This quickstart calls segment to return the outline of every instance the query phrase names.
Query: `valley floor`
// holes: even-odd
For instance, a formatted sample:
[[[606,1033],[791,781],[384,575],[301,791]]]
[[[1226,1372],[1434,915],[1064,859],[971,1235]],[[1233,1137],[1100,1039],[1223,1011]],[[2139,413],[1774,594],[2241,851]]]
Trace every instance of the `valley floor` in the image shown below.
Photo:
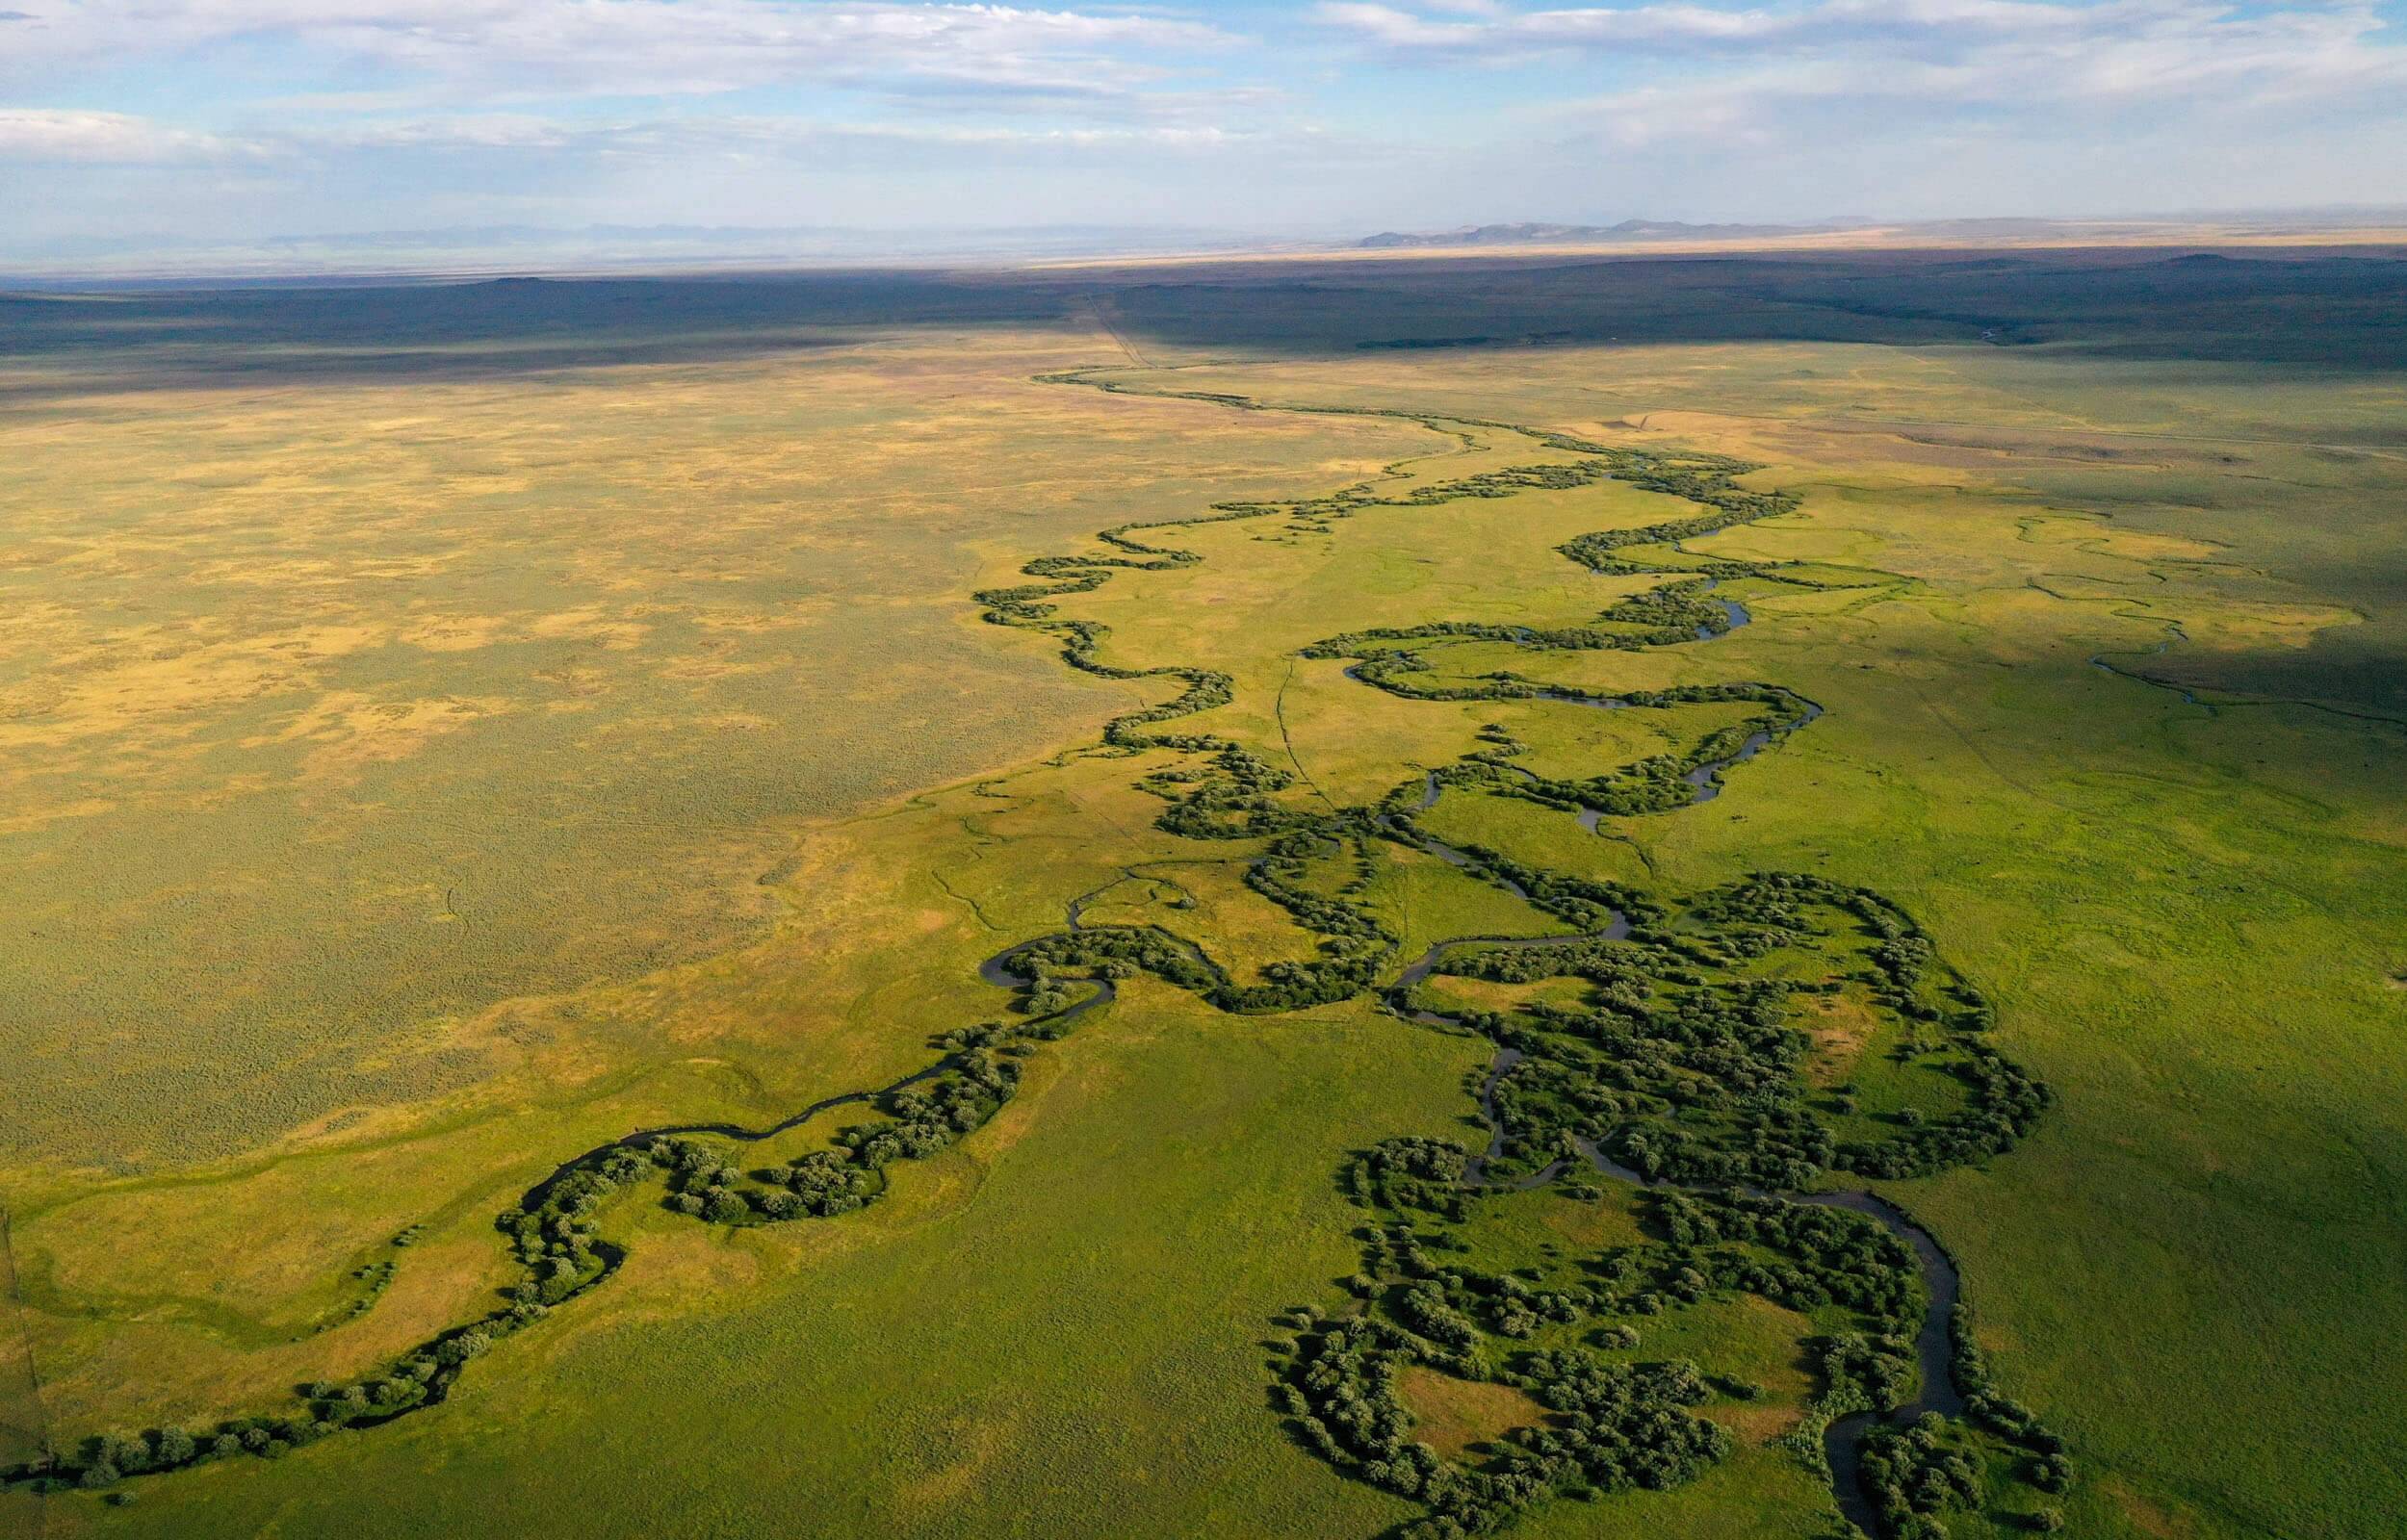
[[[176,977],[142,986],[169,1054],[70,1025],[131,1008],[91,937],[36,949],[65,1009],[13,1021],[32,1075],[89,1089],[97,1056],[137,1069],[109,1098],[36,1098],[3,1188],[20,1344],[0,1345],[0,1425],[69,1490],[0,1492],[0,1523],[68,1534],[1361,1534],[1512,1512],[1526,1535],[1910,1533],[1816,1465],[1867,1452],[1961,1535],[2016,1533],[2047,1508],[2079,1535],[2378,1536],[2400,1511],[2407,1251],[2400,721],[2383,680],[2407,534],[2369,518],[2401,485],[2367,379],[1999,348],[1768,341],[1278,357],[1190,345],[1107,304],[1074,328],[868,340],[746,376],[826,413],[803,440],[942,511],[991,480],[977,518],[942,512],[908,552],[876,524],[787,531],[771,500],[688,572],[647,500],[648,610],[565,535],[556,571],[455,653],[384,632],[357,646],[205,637],[176,678],[224,677],[215,717],[144,714],[139,670],[12,717],[17,747],[135,766],[99,827],[204,840],[212,790],[300,752],[332,833],[407,869],[417,809],[475,783],[524,795],[513,742],[559,779],[590,756],[653,800],[598,854],[577,833],[510,848],[513,989],[387,1024],[329,1044],[284,1000],[256,1062],[225,1056],[277,978],[337,1004],[408,975],[429,941],[313,952],[194,1001],[207,1030],[177,1038]],[[717,804],[721,839],[641,769],[697,754],[684,710],[705,693],[747,748],[850,756],[831,808]],[[1930,1446],[1818,1433],[1861,1404],[1944,1410]],[[94,882],[65,839],[39,846],[18,911],[38,917]],[[373,935],[387,878],[300,886],[339,936]],[[1974,1367],[1917,1351],[1932,1287],[1961,1279]],[[999,411],[1056,435],[1045,456],[940,448]],[[628,863],[673,849],[689,936],[625,884]],[[128,937],[207,927],[136,882],[109,909]],[[895,569],[877,609],[796,577],[820,560]],[[1900,1223],[1729,1193],[1875,1193]],[[467,661],[496,682],[458,724],[391,706],[463,699]],[[19,837],[85,816],[59,787],[20,808]],[[54,468],[99,446],[67,415],[39,429]],[[656,365],[551,387],[617,401]],[[150,1427],[241,1445],[185,1464]],[[801,1109],[936,1072],[754,1141]],[[1637,1456],[1565,1455],[1538,1425]],[[561,672],[568,712],[512,693]],[[237,517],[177,536],[239,551]],[[584,956],[555,951],[551,923],[591,927]],[[756,545],[786,534],[795,569],[764,572]]]

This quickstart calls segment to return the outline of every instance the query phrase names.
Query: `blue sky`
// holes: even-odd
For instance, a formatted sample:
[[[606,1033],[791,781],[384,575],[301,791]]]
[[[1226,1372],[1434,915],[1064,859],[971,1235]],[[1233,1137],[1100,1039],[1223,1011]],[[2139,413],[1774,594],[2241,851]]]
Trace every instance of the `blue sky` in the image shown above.
[[[925,226],[1108,223],[1315,235],[1503,219],[1919,218],[2407,203],[2407,10],[2387,4],[2000,0],[1688,0],[1552,9],[1484,1],[1033,7],[743,0],[0,0],[0,244],[167,231],[226,239],[501,223]]]

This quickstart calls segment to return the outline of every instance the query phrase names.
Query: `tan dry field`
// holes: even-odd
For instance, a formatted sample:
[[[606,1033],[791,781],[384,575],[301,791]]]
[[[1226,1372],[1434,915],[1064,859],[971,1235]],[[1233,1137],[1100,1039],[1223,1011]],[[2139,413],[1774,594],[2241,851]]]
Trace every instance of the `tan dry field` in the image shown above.
[[[763,1047],[792,1030],[694,1012],[673,1023],[585,1016],[571,992],[706,957],[761,935],[785,904],[775,884],[805,826],[1084,737],[1128,692],[1066,675],[1035,646],[998,646],[965,600],[987,564],[1164,504],[1352,479],[1401,449],[1406,429],[1343,421],[1237,423],[1197,404],[1119,402],[1029,382],[1033,373],[1095,356],[1079,336],[951,336],[715,368],[649,368],[491,381],[188,391],[82,398],[5,429],[12,475],[0,504],[14,537],[0,569],[0,747],[14,769],[0,793],[6,911],[20,919],[0,1039],[21,1096],[5,1155],[18,1168],[167,1169],[318,1135],[371,1133],[398,1106],[489,1098],[505,1081],[554,1091],[686,1055],[726,1034]]]

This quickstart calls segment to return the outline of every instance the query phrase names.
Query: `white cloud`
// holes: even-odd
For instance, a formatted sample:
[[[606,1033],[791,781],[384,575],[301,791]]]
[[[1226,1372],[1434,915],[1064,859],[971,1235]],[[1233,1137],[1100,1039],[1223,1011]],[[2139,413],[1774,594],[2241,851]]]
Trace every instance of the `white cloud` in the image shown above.
[[[211,158],[238,152],[241,147],[216,136],[164,125],[141,116],[108,112],[46,109],[0,108],[0,161],[37,164],[157,165]]]
[[[1583,55],[1606,61],[1721,55],[1748,67],[1784,60],[1841,58],[1876,77],[1897,64],[1961,64],[1968,83],[2005,72],[2025,80],[2034,60],[2096,96],[2164,93],[2234,82],[2261,94],[2333,89],[2367,90],[2397,83],[2406,55],[2372,6],[2361,2],[2252,12],[2208,0],[2109,0],[2087,6],[2040,0],[1820,0],[1775,8],[1726,8],[1675,2],[1526,12],[1471,20],[1441,19],[1382,4],[1326,3],[1315,13],[1324,23],[1387,54],[1431,63],[1451,60],[1532,60],[1553,55]]]
[[[1572,54],[1617,64],[1667,60],[1680,67],[1669,83],[1608,91],[1578,108],[1623,143],[1715,132],[1773,116],[1797,99],[1849,100],[1867,106],[1925,103],[1934,111],[2030,111],[2053,105],[2101,111],[2154,105],[2202,114],[2290,105],[2320,112],[2354,106],[2397,111],[2407,99],[2407,53],[2377,11],[2363,3],[2247,12],[2209,0],[2109,0],[2086,7],[2035,0],[1812,0],[1781,9],[1726,9],[1681,3],[1521,13],[1470,21],[1437,19],[1377,4],[1323,4],[1320,19],[1391,55],[1421,61],[1512,62]]]
[[[271,141],[284,155],[324,158],[353,152],[427,152],[479,156],[493,152],[659,159],[674,163],[726,156],[772,155],[802,159],[887,152],[941,151],[1010,156],[1127,149],[1205,152],[1262,142],[1262,135],[1206,125],[1030,126],[979,124],[846,123],[780,116],[695,116],[602,121],[567,121],[530,116],[479,115],[287,132]]]
[[[1963,124],[1990,113],[2037,138],[2073,128],[2092,130],[2129,113],[2196,119],[2209,128],[2229,126],[2242,116],[2326,116],[2355,112],[2398,117],[2407,94],[2407,51],[2368,45],[2369,17],[2290,13],[2212,27],[2166,26],[2126,36],[2035,34],[2000,38],[1949,54],[1872,49],[1797,51],[1734,70],[1694,75],[1672,84],[1612,92],[1553,110],[1561,119],[1590,123],[1618,143],[1633,144],[1795,122],[1799,110],[1818,106],[1869,130],[1893,129],[1921,116]]]
[[[912,90],[974,89],[1074,97],[1117,95],[1157,75],[1145,52],[1207,48],[1229,39],[1202,22],[1141,12],[1081,13],[994,5],[794,3],[790,0],[368,0],[338,6],[299,0],[22,0],[31,10],[0,38],[0,65],[19,71],[65,61],[113,62],[261,38],[411,75],[491,86],[510,81],[556,93],[652,95],[708,93],[801,80]]]

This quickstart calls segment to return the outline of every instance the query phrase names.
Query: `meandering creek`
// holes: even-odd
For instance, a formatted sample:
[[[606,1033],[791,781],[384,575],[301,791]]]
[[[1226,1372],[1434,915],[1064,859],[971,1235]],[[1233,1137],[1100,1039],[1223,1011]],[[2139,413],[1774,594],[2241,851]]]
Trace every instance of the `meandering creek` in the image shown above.
[[[1048,630],[1064,638],[1063,657],[1074,667],[1123,680],[1167,677],[1184,680],[1186,692],[1171,702],[1113,720],[1102,741],[1117,750],[1162,746],[1204,753],[1227,741],[1197,735],[1152,739],[1142,733],[1143,725],[1207,709],[1228,700],[1228,678],[1204,669],[1166,665],[1149,669],[1119,668],[1098,659],[1096,631],[1075,621],[1054,619],[1051,600],[1094,588],[1120,567],[1174,564],[1158,551],[1127,537],[1126,530],[1162,526],[1130,525],[1104,533],[1103,538],[1137,558],[1039,558],[1022,569],[1040,581],[1022,589],[989,590],[977,596],[989,621]],[[1870,1218],[1905,1242],[1918,1261],[1928,1302],[1915,1341],[1922,1380],[1919,1399],[1908,1405],[1838,1419],[1825,1432],[1837,1506],[1851,1522],[1873,1533],[1874,1514],[1859,1481],[1864,1436],[1883,1418],[1902,1423],[1930,1410],[1954,1415],[1964,1407],[1963,1389],[1954,1381],[1950,1319],[1959,1292],[1955,1270],[1931,1236],[1893,1204],[1867,1190],[1767,1193],[1739,1189],[1757,1196],[1847,1209]],[[775,1139],[840,1108],[878,1106],[898,1091],[952,1074],[971,1074],[985,1049],[972,1047],[945,1052],[923,1067],[882,1087],[829,1096],[758,1129],[725,1121],[690,1122],[639,1129],[585,1150],[561,1164],[526,1193],[511,1216],[557,1234],[575,1234],[599,1271],[576,1274],[579,1280],[563,1298],[583,1293],[618,1270],[624,1253],[599,1237],[582,1216],[594,1192],[561,1185],[602,1165],[618,1151],[641,1148],[660,1139],[692,1135],[752,1144]],[[1034,1019],[1051,1034],[1117,998],[1116,985],[1106,976],[1044,977],[1044,958],[1028,959],[1031,950],[1063,940],[1064,932],[1005,946],[979,963],[979,978],[997,988],[1018,992],[1043,985],[1044,1014]],[[311,1414],[342,1418],[341,1425],[364,1429],[442,1400],[461,1367],[486,1346],[486,1334],[517,1330],[522,1317],[506,1309],[445,1328],[413,1351],[424,1357],[424,1398],[360,1413]],[[1735,491],[1728,482],[1736,463],[1715,459],[1665,481],[1650,451],[1623,464],[1633,476],[1655,475],[1661,489],[1727,515],[1727,524],[1754,518],[1779,506],[1779,495]],[[1618,911],[1588,933],[1533,937],[1457,936],[1440,939],[1402,965],[1389,987],[1391,997],[1428,980],[1450,949],[1472,947],[1547,948],[1623,939],[1631,933],[1628,919]],[[1822,708],[1781,690],[1772,698],[1799,703],[1798,714],[1761,727],[1726,755],[1695,764],[1684,774],[1692,807],[1719,796],[1723,772],[1816,719]],[[1490,1186],[1487,1172],[1505,1151],[1507,1133],[1497,1114],[1496,1094],[1523,1058],[1519,1050],[1500,1044],[1476,1094],[1490,1138],[1468,1164],[1464,1180],[1474,1186]],[[1402,814],[1373,818],[1385,834],[1527,900],[1530,891],[1472,854],[1428,834]],[[1616,1163],[1590,1142],[1573,1141],[1575,1151],[1509,1185],[1531,1189],[1558,1179],[1576,1157],[1611,1179],[1647,1186],[1640,1172]],[[1512,699],[1535,699],[1598,709],[1623,709],[1637,703],[1589,692],[1533,687],[1515,680]],[[46,1486],[93,1473],[91,1467],[46,1459],[3,1473],[9,1482]],[[1707,642],[1752,624],[1753,616],[1737,601],[1715,597],[1719,617],[1694,627],[1695,641]],[[1107,889],[1141,874],[1126,866],[1108,883],[1068,902],[1065,914],[1069,933],[1119,927],[1088,928],[1084,913]],[[1602,476],[1603,457],[1623,452],[1504,424],[1488,424],[1560,449],[1569,444],[1599,457],[1585,473]],[[1491,473],[1464,482],[1452,496],[1494,496],[1501,487],[1550,483]],[[1218,964],[1194,941],[1156,927],[1156,935],[1183,950],[1189,961],[1226,979]],[[1475,1033],[1467,1020],[1415,1007],[1410,1018],[1434,1026]],[[1425,771],[1418,811],[1436,807],[1443,788],[1441,775]],[[1262,515],[1272,504],[1216,511],[1200,521],[1162,521],[1163,526]],[[1574,812],[1578,828],[1594,834],[1605,812],[1583,805]],[[175,1464],[144,1467],[157,1473],[211,1458],[187,1445],[187,1454]],[[861,1168],[876,1176],[882,1193],[885,1162],[901,1156],[880,1156]],[[1008,1082],[983,1081],[1003,1087],[976,1114],[983,1117],[1008,1094]],[[1082,984],[1088,991],[1074,1001],[1061,1001],[1060,985]],[[1678,645],[1687,639],[1676,628],[1647,643]],[[1703,575],[1678,569],[1660,569],[1687,585]],[[440,1351],[474,1336],[474,1349],[444,1357]],[[1523,646],[1547,646],[1540,632],[1518,630]],[[1196,398],[1256,409],[1235,398],[1199,395]],[[1706,578],[1683,591],[1710,593],[1721,579]],[[280,1452],[284,1445],[270,1440],[246,1446],[262,1452]],[[1254,837],[1245,827],[1201,837]],[[754,1210],[777,1218],[791,1217],[791,1203],[783,1210]],[[1658,527],[1695,532],[1696,521]],[[1358,664],[1345,670],[1348,676],[1368,684]],[[1361,826],[1343,824],[1333,808],[1330,828]],[[1436,429],[1438,420],[1412,417]],[[1425,500],[1391,505],[1425,506]],[[551,1211],[556,1196],[565,1212]],[[1255,858],[1257,873],[1268,858]]]
[[[1824,1431],[1824,1449],[1836,1502],[1844,1515],[1867,1535],[1877,1535],[1876,1514],[1860,1479],[1864,1437],[1879,1423],[1907,1424],[1928,1411],[1958,1417],[1966,1401],[1954,1379],[1951,1319],[1960,1294],[1960,1279],[1953,1261],[1930,1234],[1894,1203],[1865,1189],[1781,1192],[1745,1186],[1731,1189],[1653,1180],[1609,1157],[1590,1140],[1573,1141],[1582,1158],[1603,1176],[1641,1187],[1659,1186],[1694,1191],[1734,1191],[1758,1197],[1848,1210],[1872,1219],[1906,1244],[1918,1261],[1928,1301],[1914,1343],[1921,1388],[1916,1399],[1884,1412],[1859,1412],[1832,1421]],[[1496,1110],[1495,1091],[1524,1056],[1519,1049],[1500,1045],[1477,1094],[1490,1137],[1487,1147],[1469,1160],[1464,1180],[1471,1187],[1501,1185],[1521,1192],[1552,1183],[1571,1165],[1569,1156],[1506,1184],[1489,1184],[1485,1169],[1502,1155],[1507,1136]],[[1392,990],[1406,990],[1429,978],[1445,952],[1457,948],[1540,948],[1624,938],[1631,927],[1618,911],[1605,926],[1588,933],[1529,937],[1461,936],[1438,940],[1403,967],[1392,983]],[[1695,790],[1690,806],[1710,802],[1721,793],[1720,774],[1735,763],[1751,759],[1777,739],[1823,715],[1823,707],[1809,704],[1798,718],[1750,734],[1734,755],[1697,765],[1683,778]],[[1385,819],[1387,832],[1460,868],[1477,865],[1464,851]],[[1729,620],[1726,628],[1698,627],[1696,640],[1710,641],[1752,621],[1737,603],[1720,600]],[[1415,1022],[1478,1034],[1476,1028],[1457,1016],[1416,1008],[1403,1014]],[[1538,698],[1589,707],[1618,709],[1629,705],[1622,700],[1547,691]],[[1416,811],[1434,808],[1444,789],[1436,771],[1430,771]],[[1604,811],[1586,806],[1577,814],[1578,827],[1594,834]],[[1526,901],[1529,893],[1512,880],[1489,874],[1488,879]]]
[[[1865,1436],[1880,1422],[1906,1423],[1928,1411],[1959,1416],[1965,1398],[1953,1377],[1951,1318],[1960,1291],[1956,1269],[1933,1237],[1895,1204],[1865,1189],[1784,1192],[1740,1187],[1747,1195],[1850,1210],[1878,1222],[1907,1245],[1919,1264],[1928,1302],[1914,1344],[1922,1389],[1914,1400],[1882,1413],[1861,1412],[1835,1420],[1825,1429],[1824,1446],[1837,1504],[1845,1517],[1868,1534],[1877,1534],[1874,1512],[1859,1479]],[[721,1122],[670,1125],[636,1131],[566,1161],[526,1195],[525,1207],[538,1208],[557,1182],[613,1149],[641,1146],[658,1138],[696,1134],[753,1143],[774,1138],[840,1107],[867,1104],[957,1067],[958,1056],[948,1055],[887,1087],[828,1097],[770,1125],[756,1129]],[[1529,1190],[1554,1182],[1573,1164],[1567,1155],[1528,1175],[1501,1184],[1489,1182],[1485,1172],[1503,1154],[1508,1135],[1495,1108],[1498,1089],[1524,1056],[1520,1050],[1500,1044],[1476,1095],[1490,1139],[1466,1166],[1465,1185]],[[1603,926],[1578,934],[1533,937],[1468,935],[1441,938],[1403,965],[1389,985],[1393,995],[1428,980],[1447,951],[1462,948],[1543,948],[1625,939],[1631,930],[1627,917],[1616,911]],[[1807,702],[1799,714],[1752,732],[1731,754],[1696,764],[1683,775],[1695,807],[1720,796],[1723,773],[1821,716],[1823,707]],[[1393,817],[1376,820],[1386,834],[1529,901],[1521,884],[1486,868],[1472,855]],[[979,963],[979,977],[998,988],[1018,990],[1031,981],[1014,962],[1044,937],[1002,948]],[[1658,1183],[1609,1157],[1590,1140],[1574,1139],[1579,1157],[1604,1177],[1638,1186],[1675,1186],[1702,1192],[1704,1184]],[[1752,623],[1753,616],[1741,603],[1717,597],[1722,624],[1698,624],[1695,640],[1710,642]],[[1627,700],[1565,689],[1540,689],[1526,698],[1595,709],[1627,709]],[[1109,978],[1094,978],[1089,993],[1054,1015],[1062,1025],[1114,1001],[1118,992]],[[1127,869],[1109,882],[1068,902],[1067,928],[1083,929],[1085,909],[1110,887],[1140,874]],[[1416,1007],[1401,1014],[1421,1024],[1477,1033],[1461,1017]],[[1444,790],[1440,775],[1426,770],[1416,812],[1434,808]],[[1577,828],[1595,834],[1606,810],[1584,805],[1575,814]],[[1535,644],[1538,633],[1521,629],[1517,639]],[[1356,664],[1343,671],[1365,684]]]

